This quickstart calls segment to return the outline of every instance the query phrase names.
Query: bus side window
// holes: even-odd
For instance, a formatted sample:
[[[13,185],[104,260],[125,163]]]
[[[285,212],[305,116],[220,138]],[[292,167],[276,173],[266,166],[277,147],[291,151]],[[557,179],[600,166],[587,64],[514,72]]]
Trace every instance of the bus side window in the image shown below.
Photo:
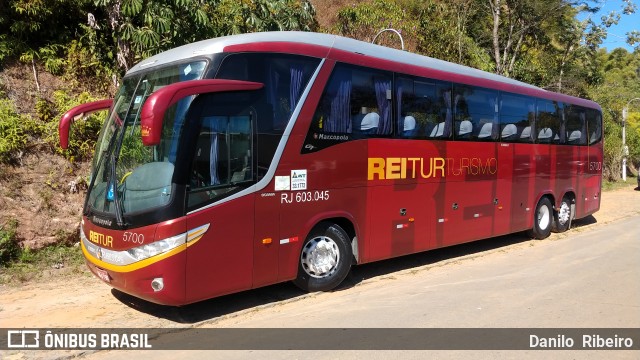
[[[554,144],[559,144],[564,137],[560,133],[561,123],[557,103],[547,100],[537,99],[537,106],[536,128],[537,132],[537,143]]]
[[[392,134],[391,73],[341,64],[337,64],[326,86],[315,114],[311,129],[323,133],[353,134],[354,136],[361,137],[388,135]]]
[[[588,144],[591,145],[598,143],[602,137],[602,120],[600,112],[596,110],[592,109],[587,109],[586,114],[588,134]]]
[[[197,138],[196,151],[194,155],[190,184],[189,207],[193,206],[221,196],[238,189],[240,184],[252,180],[253,173],[252,168],[252,128],[250,116],[241,116],[209,116],[201,119],[202,124]]]
[[[566,144],[573,145],[586,145],[587,141],[587,133],[585,109],[579,106],[572,105],[565,107],[565,113],[566,123],[565,127],[566,137]]]
[[[308,82],[319,63],[318,59],[295,55],[255,53],[239,53],[231,54],[224,58],[215,77],[221,79],[253,81],[264,83],[262,91],[264,98],[257,104],[258,116],[257,133],[282,134],[288,123],[295,109]]]
[[[390,135],[392,131],[391,78],[390,74],[367,69],[354,69],[352,72],[351,113],[353,134],[359,137],[364,137],[382,135]]]
[[[447,105],[450,101],[446,100],[450,97],[450,85],[432,79],[399,77],[396,81],[396,90],[395,88],[397,114],[396,118],[397,124],[397,136],[401,138],[418,138],[422,139],[431,138],[447,138],[450,131],[446,130],[447,116],[451,122],[451,112]]]
[[[500,141],[506,142],[533,143],[533,135],[535,112],[535,103],[534,99],[524,96],[506,93],[502,93],[500,100]]]
[[[497,138],[497,132],[493,131],[495,126],[497,129],[497,111],[498,91],[463,85],[454,85],[454,108],[455,112],[454,139],[461,140],[491,141]]]

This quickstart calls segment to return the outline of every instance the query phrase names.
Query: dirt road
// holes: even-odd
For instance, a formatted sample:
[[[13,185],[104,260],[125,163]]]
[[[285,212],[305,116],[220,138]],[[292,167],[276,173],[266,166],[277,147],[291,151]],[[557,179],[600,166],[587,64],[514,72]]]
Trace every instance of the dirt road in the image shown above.
[[[640,327],[640,266],[640,243],[630,240],[640,232],[640,192],[626,188],[603,193],[601,211],[577,223],[575,228],[565,234],[554,234],[544,241],[531,241],[521,234],[512,235],[356,267],[340,290],[329,293],[304,294],[288,283],[222,297],[180,308],[167,307],[151,304],[112,290],[98,280],[88,276],[0,288],[0,328],[84,327],[101,328],[115,327],[166,328],[191,327],[303,327],[324,317],[340,317],[338,309],[346,304],[355,304],[366,298],[366,307],[353,307],[353,312],[364,314],[360,321],[356,316],[332,326],[355,327],[380,326],[403,327],[422,315],[430,326],[474,327],[493,326],[581,327],[602,326]],[[406,318],[399,318],[387,310],[405,305],[405,299],[427,297],[442,292],[459,294],[460,302],[454,306],[464,309],[454,314],[446,310],[451,303],[429,303],[429,311],[419,314],[407,312]],[[52,358],[56,354],[49,352],[12,352],[5,358]],[[523,313],[500,316],[499,308],[507,306],[512,301],[519,301]],[[388,317],[391,325],[371,324],[367,312],[374,308],[377,319]],[[615,309],[607,315],[611,322],[599,325],[593,321],[604,309]],[[497,281],[512,292],[503,293],[484,289]],[[513,263],[510,272],[501,275],[491,272],[509,262]],[[539,309],[548,309],[552,303],[557,305],[552,312],[540,317]],[[575,239],[591,233],[594,239],[584,243]],[[581,290],[599,288],[595,296],[589,291],[587,300]],[[570,273],[558,274],[555,266],[561,266]],[[605,304],[613,290],[616,294],[611,304]],[[558,275],[570,287],[557,285]],[[587,273],[581,265],[598,266]],[[78,354],[73,352],[56,352],[63,356]],[[551,258],[542,269],[539,262]],[[560,299],[555,291],[563,288]]]

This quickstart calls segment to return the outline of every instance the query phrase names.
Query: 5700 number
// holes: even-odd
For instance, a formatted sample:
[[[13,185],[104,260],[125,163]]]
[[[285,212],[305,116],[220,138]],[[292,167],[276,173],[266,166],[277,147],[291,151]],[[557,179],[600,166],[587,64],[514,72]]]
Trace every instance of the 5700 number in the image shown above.
[[[589,162],[589,170],[592,171],[601,171],[602,169],[602,163],[600,162]]]
[[[145,239],[143,234],[130,232],[124,232],[123,237],[123,241],[126,242],[130,242],[136,244],[143,244]]]

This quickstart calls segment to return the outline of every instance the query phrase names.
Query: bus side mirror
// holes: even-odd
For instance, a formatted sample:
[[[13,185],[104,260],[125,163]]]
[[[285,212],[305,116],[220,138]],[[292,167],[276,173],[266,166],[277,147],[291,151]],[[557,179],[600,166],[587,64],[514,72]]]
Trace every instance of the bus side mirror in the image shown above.
[[[163,121],[167,109],[182,99],[189,96],[208,93],[238,91],[248,91],[261,89],[264,85],[261,83],[233,80],[215,79],[204,79],[179,82],[164,87],[158,90],[148,97],[142,108],[140,121],[142,142],[146,146],[152,146],[160,144]]]
[[[103,110],[107,110],[112,107],[113,99],[107,99],[103,100],[100,100],[79,105],[66,112],[61,118],[59,125],[59,129],[60,147],[63,149],[68,149],[68,144],[69,134],[71,123],[76,120],[84,117],[94,112]]]

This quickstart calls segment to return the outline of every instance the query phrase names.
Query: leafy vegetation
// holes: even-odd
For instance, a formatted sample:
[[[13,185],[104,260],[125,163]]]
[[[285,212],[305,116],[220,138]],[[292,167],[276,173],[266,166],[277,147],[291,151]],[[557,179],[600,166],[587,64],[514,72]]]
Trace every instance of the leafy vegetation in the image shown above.
[[[29,281],[35,278],[45,276],[47,272],[65,270],[72,273],[79,273],[86,272],[84,265],[84,259],[80,250],[77,246],[61,245],[57,244],[45,247],[38,250],[32,250],[28,248],[20,252],[19,256],[9,263],[3,264],[0,268],[0,284],[7,283],[19,283]]]
[[[17,220],[11,219],[5,224],[0,227],[0,266],[4,266],[13,260],[19,257],[19,256],[22,251],[18,241],[16,232],[18,224]]]
[[[0,162],[8,163],[17,162],[25,151],[30,139],[38,137],[42,134],[42,129],[36,122],[32,120],[30,116],[18,114],[12,101],[6,98],[2,98],[0,93]]]
[[[37,250],[32,250],[29,248],[21,248],[17,234],[18,222],[16,219],[11,219],[4,224],[0,226],[0,283],[7,283],[27,281],[47,270],[53,269],[70,268],[76,272],[84,262],[81,252],[77,246],[73,245],[77,243],[77,234],[75,231],[71,233],[60,230],[55,235],[56,239],[56,243]]]
[[[96,138],[104,120],[104,114],[96,113],[73,123],[73,131],[70,132],[68,149],[63,150],[59,147],[58,126],[59,117],[54,114],[62,114],[75,106],[88,102],[98,100],[87,92],[82,92],[74,97],[63,91],[55,91],[53,94],[53,102],[43,106],[44,111],[38,113],[39,118],[44,122],[46,128],[45,135],[45,140],[52,150],[64,156],[71,161],[88,161],[92,156],[95,145]]]
[[[631,54],[623,49],[616,49],[610,53],[600,50],[597,55],[597,60],[602,66],[602,81],[588,89],[588,96],[601,105],[605,124],[605,162],[604,166],[605,178],[609,180],[620,180],[623,153],[622,142],[622,110],[632,99],[640,97],[640,51]],[[640,166],[640,122],[640,100],[629,103],[629,115],[627,120],[626,143],[628,147],[630,163],[637,167]]]
[[[40,98],[36,103],[36,119],[30,115],[18,114],[13,103],[10,99],[0,97],[0,163],[17,163],[28,148],[38,145],[45,145],[52,153],[58,153],[73,161],[86,161],[92,156],[96,136],[104,119],[97,114],[88,117],[84,120],[74,123],[74,129],[70,137],[68,150],[63,150],[59,148],[58,127],[59,115],[72,107],[95,99],[88,92],[84,92],[74,97],[63,91],[54,91],[53,96],[53,102]]]

